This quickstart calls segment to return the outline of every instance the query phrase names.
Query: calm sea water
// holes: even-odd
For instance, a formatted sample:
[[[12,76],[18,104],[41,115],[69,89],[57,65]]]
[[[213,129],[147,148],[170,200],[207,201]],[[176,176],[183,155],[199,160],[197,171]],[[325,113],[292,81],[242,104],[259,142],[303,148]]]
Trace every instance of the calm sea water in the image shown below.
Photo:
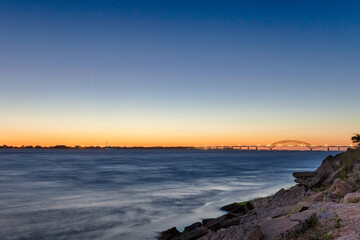
[[[272,194],[282,187],[287,188],[294,184],[291,174],[294,171],[306,171],[316,169],[325,157],[336,152],[266,151],[206,151],[184,150],[8,150],[0,150],[0,239],[155,239],[159,232],[173,226],[182,227],[205,218],[218,216],[223,213],[217,209],[222,205],[236,201],[243,201]]]

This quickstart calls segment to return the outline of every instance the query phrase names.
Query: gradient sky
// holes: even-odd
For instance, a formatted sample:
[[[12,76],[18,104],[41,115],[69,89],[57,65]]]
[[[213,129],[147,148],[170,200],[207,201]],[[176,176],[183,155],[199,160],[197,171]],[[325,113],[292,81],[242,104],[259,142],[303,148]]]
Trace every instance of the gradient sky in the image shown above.
[[[31,1],[16,1],[0,0],[0,144],[16,145],[29,144],[53,145],[57,144],[102,145],[166,145],[267,144],[283,139],[299,139],[315,144],[350,144],[350,135],[360,131],[360,1],[354,1],[179,1]]]

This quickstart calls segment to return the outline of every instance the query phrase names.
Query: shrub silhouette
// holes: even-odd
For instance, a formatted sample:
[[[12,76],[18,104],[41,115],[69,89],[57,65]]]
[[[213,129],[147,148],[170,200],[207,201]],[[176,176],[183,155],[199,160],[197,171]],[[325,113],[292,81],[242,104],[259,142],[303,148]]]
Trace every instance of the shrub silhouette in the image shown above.
[[[352,139],[353,143],[356,143],[360,145],[360,134],[354,134],[356,135],[352,136],[351,141]]]

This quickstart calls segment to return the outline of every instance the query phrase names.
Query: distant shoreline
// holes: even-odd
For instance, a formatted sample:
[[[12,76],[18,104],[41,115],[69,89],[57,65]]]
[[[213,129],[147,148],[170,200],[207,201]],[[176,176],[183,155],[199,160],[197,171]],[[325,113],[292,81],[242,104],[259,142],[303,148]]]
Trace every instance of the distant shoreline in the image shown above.
[[[307,149],[275,149],[271,150],[267,149],[250,149],[248,150],[244,149],[238,150],[240,149],[204,149],[200,147],[188,146],[165,147],[159,146],[145,147],[137,146],[125,147],[127,146],[120,147],[122,146],[73,146],[75,147],[62,145],[50,146],[10,146],[4,145],[0,147],[0,149],[21,149],[19,150],[26,149],[39,150],[43,149],[68,150],[191,150],[214,151],[228,151],[241,152],[245,151],[245,152],[267,151],[265,152],[274,151],[298,151],[311,152]],[[317,149],[316,151],[330,151],[325,149]],[[342,152],[346,150],[341,151],[337,150],[329,150],[335,152]]]
[[[196,147],[185,146],[169,147],[155,146],[151,147],[147,147],[135,146],[130,147],[122,146],[124,147],[118,146],[68,146],[64,145],[48,146],[12,146],[2,145],[4,146],[0,146],[0,149],[80,149],[78,150],[87,149],[137,149],[190,149],[195,150],[199,149]]]

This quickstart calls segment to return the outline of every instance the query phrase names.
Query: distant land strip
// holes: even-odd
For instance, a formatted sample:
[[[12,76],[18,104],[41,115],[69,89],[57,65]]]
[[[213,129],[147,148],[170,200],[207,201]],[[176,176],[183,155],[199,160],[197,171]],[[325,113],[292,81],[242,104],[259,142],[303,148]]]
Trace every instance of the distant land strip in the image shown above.
[[[347,146],[343,145],[313,145],[309,146],[299,145],[235,145],[223,146],[225,145],[217,146],[152,146],[148,147],[142,146],[108,146],[104,145],[94,146],[89,146],[79,145],[71,146],[63,145],[47,146],[35,145],[37,146],[30,145],[24,146],[26,145],[19,146],[1,145],[0,149],[80,149],[78,150],[85,149],[166,149],[189,150],[222,150],[245,151],[254,151],[265,150],[269,151],[276,150],[289,150],[287,151],[295,150],[299,150],[299,148],[304,148],[301,150],[306,150],[310,151],[314,150],[323,151],[344,151],[350,148],[355,148],[351,145]]]

